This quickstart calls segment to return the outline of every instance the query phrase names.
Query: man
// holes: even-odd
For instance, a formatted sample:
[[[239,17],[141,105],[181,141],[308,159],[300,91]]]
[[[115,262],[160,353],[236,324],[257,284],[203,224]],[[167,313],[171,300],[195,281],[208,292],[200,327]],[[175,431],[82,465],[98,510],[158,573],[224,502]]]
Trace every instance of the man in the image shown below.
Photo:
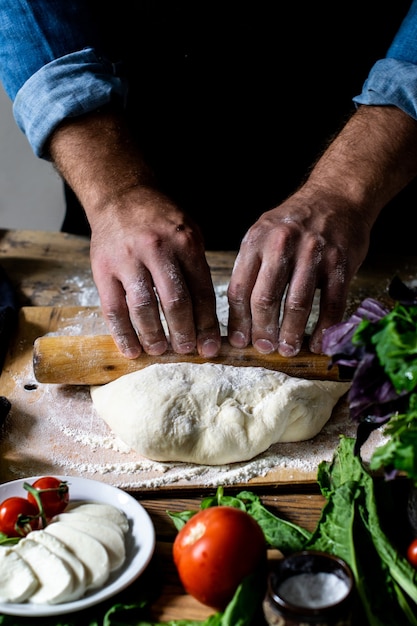
[[[348,12],[333,2],[299,3],[279,8],[250,3],[121,2],[104,9],[102,3],[83,1],[65,3],[54,0],[1,0],[0,69],[2,82],[13,102],[15,118],[38,156],[52,161],[84,209],[91,232],[91,262],[104,316],[117,346],[130,359],[143,351],[160,356],[169,347],[159,318],[159,303],[167,321],[171,346],[178,353],[197,351],[208,358],[216,355],[221,347],[214,292],[204,249],[239,249],[229,288],[229,342],[240,349],[251,343],[262,353],[275,351],[291,358],[300,351],[316,288],[320,289],[320,315],[309,342],[311,351],[320,353],[323,331],[342,318],[350,282],[368,253],[371,230],[382,209],[415,178],[417,142],[413,85],[416,67],[414,36],[417,2],[413,2],[405,21],[386,57],[375,65],[356,104],[364,104],[350,117],[351,97],[360,90],[373,45],[372,61],[383,56],[410,3],[406,2],[385,8],[370,1],[369,20],[362,2],[350,3]],[[349,121],[312,170],[303,186],[290,195],[328,136],[349,116]]]

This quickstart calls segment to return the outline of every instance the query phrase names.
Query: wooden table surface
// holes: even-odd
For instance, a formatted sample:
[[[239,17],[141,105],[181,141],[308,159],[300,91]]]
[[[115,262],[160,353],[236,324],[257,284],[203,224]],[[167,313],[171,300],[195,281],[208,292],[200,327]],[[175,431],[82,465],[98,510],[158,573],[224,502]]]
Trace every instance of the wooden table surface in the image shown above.
[[[97,297],[92,279],[89,261],[89,243],[87,239],[56,232],[0,230],[0,263],[12,281],[22,306],[68,306],[77,305],[85,298],[84,305],[94,304]],[[181,619],[203,620],[213,612],[190,597],[182,590],[172,562],[171,553],[172,543],[176,531],[165,511],[179,511],[198,508],[203,497],[213,494],[215,490],[198,493],[193,490],[188,493],[183,488],[180,492],[164,492],[143,496],[135,494],[150,515],[155,526],[157,539],[156,551],[144,579],[147,585],[156,579],[162,591],[152,607],[151,619],[158,621]],[[274,513],[312,531],[318,520],[324,501],[316,485],[296,484],[258,487],[255,489],[265,505]],[[392,277],[397,274],[403,280],[410,281],[417,277],[417,257],[402,258],[386,257],[367,261],[353,281],[346,314],[351,313],[363,298],[369,296],[383,300],[387,298],[386,290]],[[208,252],[207,256],[214,278],[219,281],[227,281],[235,256],[234,252]],[[231,494],[237,491],[230,487],[224,491]]]

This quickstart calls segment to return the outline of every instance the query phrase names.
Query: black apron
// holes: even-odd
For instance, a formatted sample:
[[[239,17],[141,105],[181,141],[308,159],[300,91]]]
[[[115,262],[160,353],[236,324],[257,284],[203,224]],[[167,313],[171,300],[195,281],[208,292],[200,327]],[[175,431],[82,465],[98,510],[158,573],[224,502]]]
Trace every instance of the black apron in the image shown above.
[[[372,64],[384,55],[411,2],[403,0],[381,3],[377,0],[356,0],[346,3],[330,1],[304,2],[253,2],[147,1],[120,0],[106,9],[101,2],[91,2],[102,36],[103,51],[115,61],[123,61],[129,86],[127,113],[134,134],[157,176],[160,185],[202,228],[207,250],[237,249],[245,232],[263,212],[279,204],[302,183],[311,165],[354,110],[352,96],[359,94]],[[382,213],[372,245],[383,245],[385,236],[393,240],[393,220],[400,205],[406,213],[417,192],[413,186],[400,196]],[[77,206],[72,193],[67,189],[68,213],[63,229],[73,231],[80,218],[72,215]],[[403,224],[397,236],[404,237]],[[404,252],[403,238],[398,247]]]

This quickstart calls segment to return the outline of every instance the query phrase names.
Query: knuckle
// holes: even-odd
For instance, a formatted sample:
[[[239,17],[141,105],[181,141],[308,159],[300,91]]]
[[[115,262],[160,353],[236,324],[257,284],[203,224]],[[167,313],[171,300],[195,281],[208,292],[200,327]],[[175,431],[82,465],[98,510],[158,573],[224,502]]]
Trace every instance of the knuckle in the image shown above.
[[[126,299],[130,308],[139,308],[148,306],[154,302],[156,297],[153,289],[149,286],[148,281],[144,278],[137,278],[129,282],[126,286]]]
[[[116,335],[124,333],[123,329],[125,326],[124,320],[126,315],[126,311],[119,308],[114,307],[106,310],[103,306],[103,314],[112,333]]]
[[[171,315],[176,313],[176,312],[184,310],[184,308],[190,305],[190,297],[184,292],[176,294],[176,296],[168,300],[163,303],[163,308],[166,315]]]
[[[309,313],[311,307],[307,307],[304,302],[300,299],[294,297],[287,299],[285,306],[285,313],[294,313],[298,314],[303,313]]]
[[[243,287],[240,283],[232,282],[232,281],[228,284],[226,295],[229,303],[237,306],[242,304],[245,298],[245,291]]]
[[[258,296],[253,297],[252,306],[253,310],[259,312],[264,312],[266,313],[271,311],[271,309],[276,309],[279,303],[279,298],[277,293],[271,292],[264,292]]]

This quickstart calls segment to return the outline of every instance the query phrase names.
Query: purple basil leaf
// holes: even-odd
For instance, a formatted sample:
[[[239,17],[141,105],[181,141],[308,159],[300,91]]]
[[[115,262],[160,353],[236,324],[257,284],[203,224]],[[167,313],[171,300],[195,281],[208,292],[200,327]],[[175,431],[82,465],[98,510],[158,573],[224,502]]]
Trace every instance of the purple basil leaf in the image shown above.
[[[352,315],[350,319],[359,319],[359,321],[366,319],[372,322],[377,322],[386,315],[390,311],[376,300],[371,298],[365,298],[359,306],[355,313]]]
[[[371,415],[383,418],[389,414],[391,415],[395,410],[392,405],[397,403],[399,396],[389,379],[388,379],[375,354],[366,353],[358,365],[352,380],[352,385],[349,391],[348,398],[350,413],[351,418],[355,421],[359,421]]]
[[[360,322],[366,319],[372,322],[378,321],[389,312],[377,301],[368,297],[361,304],[356,311],[347,321],[336,324],[327,329],[323,335],[322,352],[333,358],[330,363],[352,367],[356,367],[363,357],[363,350],[360,346],[352,345],[352,338]]]
[[[332,364],[336,363],[352,367],[355,367],[360,359],[358,352],[358,348],[352,344],[352,338],[357,328],[357,324],[352,324],[350,321],[337,324],[327,329],[323,336],[323,341],[322,348],[324,353],[331,357]]]

